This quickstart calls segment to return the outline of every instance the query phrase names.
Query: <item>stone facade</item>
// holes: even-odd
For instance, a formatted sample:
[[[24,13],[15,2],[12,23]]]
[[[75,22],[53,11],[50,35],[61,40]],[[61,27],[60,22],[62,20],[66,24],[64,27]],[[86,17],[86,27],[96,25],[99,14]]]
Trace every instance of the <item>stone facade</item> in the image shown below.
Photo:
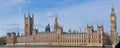
[[[33,29],[34,21],[34,16],[33,14],[31,18],[29,13],[28,17],[27,18],[25,14],[25,16],[24,25],[25,23],[24,27],[24,31],[25,35],[23,36],[16,36],[16,33],[12,32],[14,33],[7,33],[6,41],[7,45],[6,43],[7,46],[22,45],[39,45],[43,44],[58,46],[58,45],[63,46],[99,46],[108,45],[112,44],[114,38],[113,38],[115,33],[116,31],[116,16],[113,16],[116,14],[113,14],[114,10],[114,8],[112,8],[112,12],[110,17],[111,31],[111,35],[108,34],[104,32],[104,27],[103,25],[99,25],[97,26],[97,30],[94,30],[93,25],[87,25],[86,30],[85,32],[81,32],[75,33],[77,32],[72,32],[71,29],[67,32],[65,32],[63,31],[63,27],[59,26],[58,20],[56,16],[55,20],[54,25],[54,30],[52,33],[50,30],[50,26],[48,23],[48,27],[47,25],[45,31],[47,32],[38,32],[38,29]],[[110,38],[111,36],[112,38]]]

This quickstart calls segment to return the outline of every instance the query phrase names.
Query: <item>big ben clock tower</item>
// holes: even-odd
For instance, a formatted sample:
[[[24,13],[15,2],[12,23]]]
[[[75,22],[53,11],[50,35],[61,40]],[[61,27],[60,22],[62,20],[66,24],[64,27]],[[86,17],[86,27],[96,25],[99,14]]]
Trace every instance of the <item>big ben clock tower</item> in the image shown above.
[[[111,38],[110,36],[111,40],[111,44],[114,44],[114,42],[116,35],[117,31],[116,30],[116,22],[117,18],[114,10],[114,7],[112,7],[110,18],[110,26]]]

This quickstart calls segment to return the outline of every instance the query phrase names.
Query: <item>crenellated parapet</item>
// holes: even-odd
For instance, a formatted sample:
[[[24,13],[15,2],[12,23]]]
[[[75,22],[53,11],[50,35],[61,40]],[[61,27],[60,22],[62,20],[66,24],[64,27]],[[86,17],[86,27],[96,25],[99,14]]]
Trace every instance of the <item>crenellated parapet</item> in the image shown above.
[[[87,25],[87,32],[86,30],[87,33],[91,33],[95,32],[100,33],[104,32],[104,26],[102,25],[97,25],[97,30],[94,30],[94,29],[93,25]]]
[[[93,26],[94,25],[87,25],[87,33],[92,33],[94,31]]]
[[[104,26],[102,25],[97,25],[97,31],[100,35],[101,34],[104,32]]]

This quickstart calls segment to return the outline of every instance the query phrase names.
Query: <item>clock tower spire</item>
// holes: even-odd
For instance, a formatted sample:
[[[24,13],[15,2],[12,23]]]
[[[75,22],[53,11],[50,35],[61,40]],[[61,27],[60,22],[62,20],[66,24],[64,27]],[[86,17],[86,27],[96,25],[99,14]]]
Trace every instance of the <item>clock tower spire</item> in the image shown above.
[[[57,13],[55,18],[54,25],[54,32],[57,32],[57,29],[59,26],[57,15]]]

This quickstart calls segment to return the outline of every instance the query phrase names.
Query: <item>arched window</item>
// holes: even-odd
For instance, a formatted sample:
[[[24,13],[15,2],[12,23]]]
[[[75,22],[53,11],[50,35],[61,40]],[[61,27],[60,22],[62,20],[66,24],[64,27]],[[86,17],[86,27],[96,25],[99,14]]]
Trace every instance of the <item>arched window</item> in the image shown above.
[[[28,27],[28,24],[25,24],[25,27]]]

